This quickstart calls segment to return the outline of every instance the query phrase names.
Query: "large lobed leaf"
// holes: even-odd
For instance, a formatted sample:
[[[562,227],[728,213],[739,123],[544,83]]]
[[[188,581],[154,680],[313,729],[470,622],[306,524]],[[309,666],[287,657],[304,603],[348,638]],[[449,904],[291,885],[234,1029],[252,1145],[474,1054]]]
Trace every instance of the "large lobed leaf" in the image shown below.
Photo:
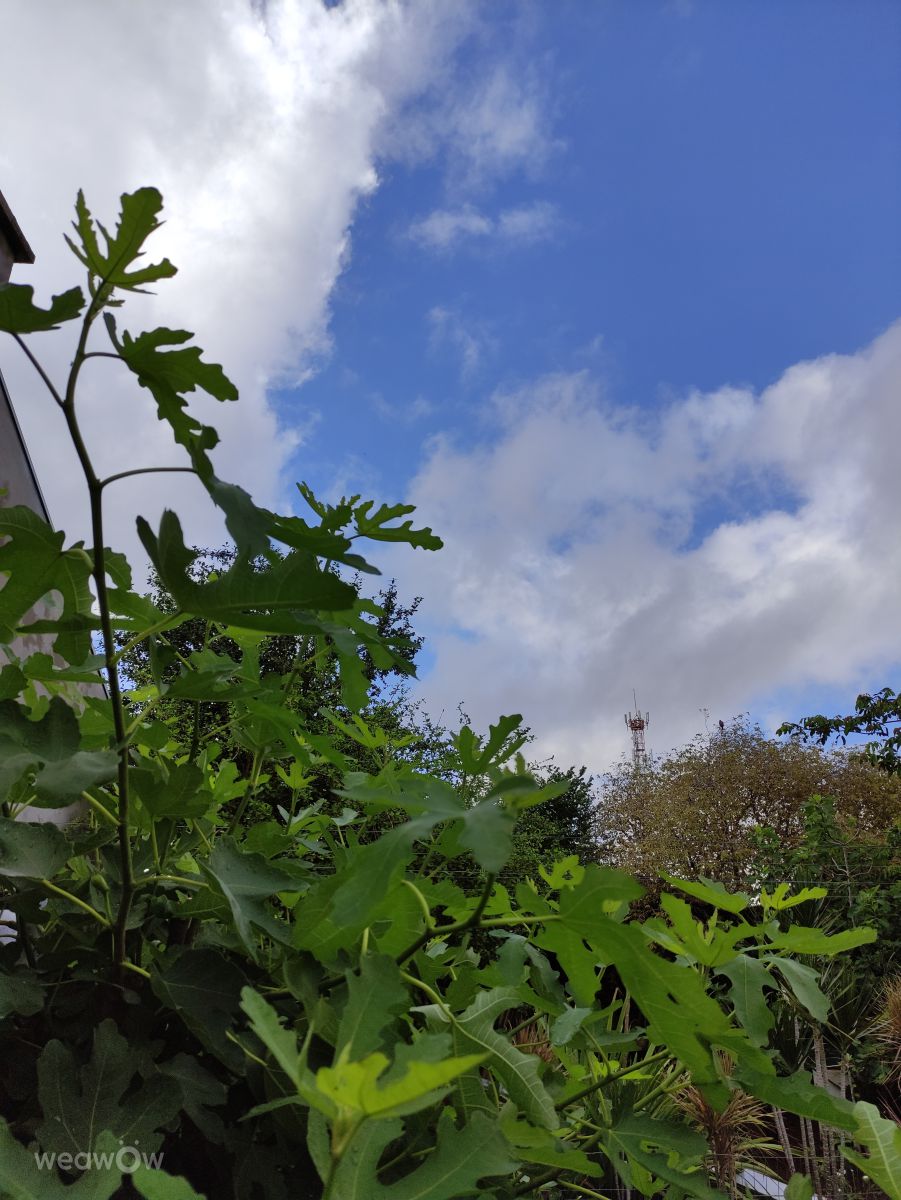
[[[73,710],[62,698],[55,696],[50,701],[46,713],[37,721],[29,720],[23,708],[13,700],[0,701],[0,801],[4,801],[14,785],[28,769],[36,772],[34,787],[39,805],[50,807],[64,806],[84,790],[110,779],[116,774],[117,760],[114,751],[83,749],[78,720]]]
[[[50,626],[51,631],[58,630],[55,649],[71,665],[80,665],[92,652],[88,621],[69,627],[65,622],[81,617],[89,618],[92,600],[89,583],[92,562],[80,544],[64,551],[64,534],[56,532],[40,517],[25,506],[0,507],[0,539],[9,538],[0,548],[0,575],[8,576],[0,589],[0,645],[10,643],[15,637],[21,623],[37,603],[52,593],[58,594],[62,602],[61,617]],[[41,629],[47,628],[46,622],[42,622]]]
[[[143,255],[143,243],[161,224],[158,215],[162,208],[162,196],[156,188],[146,187],[121,195],[121,206],[118,224],[113,235],[99,222],[95,222],[86,204],[83,192],[79,191],[76,203],[76,219],[73,224],[79,242],[67,236],[66,241],[76,256],[88,270],[94,295],[101,293],[105,299],[113,289],[142,291],[141,285],[176,275],[176,269],[167,258],[155,264],[130,269]],[[97,235],[98,229],[103,240],[102,247]]]
[[[399,1181],[386,1185],[377,1180],[377,1167],[386,1147],[401,1134],[400,1121],[366,1122],[358,1132],[336,1170],[330,1195],[333,1200],[460,1200],[480,1193],[479,1181],[486,1178],[510,1175],[519,1165],[497,1122],[477,1113],[462,1130],[455,1129],[451,1112],[446,1110],[439,1121],[437,1149],[422,1165]]]
[[[84,298],[80,288],[74,288],[53,297],[49,309],[42,309],[33,303],[34,290],[31,285],[7,284],[0,285],[0,331],[17,334],[47,331],[59,328],[60,323],[77,318],[84,305]]]
[[[137,1070],[133,1050],[108,1017],[95,1031],[91,1056],[87,1063],[80,1066],[69,1048],[56,1039],[48,1043],[38,1061],[38,1093],[44,1120],[37,1130],[38,1140],[45,1151],[77,1153],[93,1149],[100,1134],[108,1130],[129,1145],[138,1145],[143,1152],[157,1150],[162,1140],[160,1130],[174,1118],[181,1107],[179,1086],[172,1080],[153,1071],[137,1088],[131,1087]]]

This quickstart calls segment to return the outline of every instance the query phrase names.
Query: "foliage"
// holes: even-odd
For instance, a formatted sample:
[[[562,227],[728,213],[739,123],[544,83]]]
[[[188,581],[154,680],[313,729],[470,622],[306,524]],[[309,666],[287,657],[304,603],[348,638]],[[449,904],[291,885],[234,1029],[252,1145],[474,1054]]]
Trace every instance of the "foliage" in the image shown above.
[[[0,680],[3,710],[0,887],[14,937],[0,948],[0,1196],[270,1200],[302,1196],[338,1200],[504,1200],[622,1183],[644,1195],[720,1197],[707,1174],[708,1141],[663,1100],[688,1084],[717,1112],[740,1092],[842,1131],[873,1178],[892,1181],[899,1151],[875,1113],[836,1099],[803,1072],[780,1074],[771,1044],[770,993],[781,979],[803,1006],[821,1004],[807,955],[830,957],[873,942],[872,929],[826,932],[792,922],[792,897],[778,889],[761,904],[710,885],[672,880],[664,919],[627,920],[642,885],[617,869],[565,860],[508,890],[498,880],[510,858],[518,816],[571,792],[574,776],[543,782],[526,768],[519,717],[502,716],[482,739],[466,725],[454,735],[450,776],[423,771],[400,740],[362,716],[370,695],[367,668],[405,670],[403,656],[378,624],[385,614],[344,577],[370,568],[353,543],[369,538],[437,548],[431,531],[413,529],[406,506],[374,508],[356,497],[329,507],[301,489],[315,520],[271,514],[213,472],[214,431],[190,415],[185,396],[199,386],[223,402],[235,398],[230,381],[178,332],[121,333],[110,312],[129,293],[174,273],[170,263],[139,265],[144,240],[158,224],[160,195],[147,188],[124,198],[116,232],[95,225],[80,195],[73,248],[88,271],[88,299],[69,291],[47,311],[33,308],[30,289],[0,289],[0,323],[33,359],[25,334],[82,316],[68,383],[51,390],[81,462],[92,508],[91,547],[44,535],[37,555],[22,510],[6,510],[1,627],[66,639],[68,666],[44,652],[19,662],[10,646]],[[129,471],[98,478],[78,423],[78,383],[101,315],[119,360],[151,394],[200,481],[222,510],[235,543],[235,558],[216,578],[199,572],[173,512],[138,531],[175,608],[133,592],[127,563],[104,542],[104,494]],[[317,662],[337,662],[338,709],[317,732],[288,700],[284,675],[263,669],[260,642],[270,636],[302,638]],[[249,765],[225,757],[211,736],[187,739],[167,701],[220,699],[227,692],[229,735],[249,753]],[[76,785],[87,807],[85,820],[61,830],[27,820],[26,806],[65,804]],[[261,824],[241,823],[254,792],[276,773],[295,795]],[[129,645],[145,642],[152,680],[141,700],[128,702],[119,667]],[[335,768],[339,816],[305,800],[303,781],[325,764]],[[209,629],[204,646],[167,662],[158,639],[197,619]],[[479,888],[468,894],[447,877],[464,855],[479,868]],[[58,617],[28,620],[33,600],[56,590],[65,598]],[[132,1154],[161,1153],[163,1162],[123,1165],[114,1148],[133,1137]],[[374,754],[369,767],[349,762],[337,744],[339,734]],[[96,641],[107,694],[78,691],[97,668]],[[533,1029],[541,1054],[518,1035]]]
[[[605,860],[652,879],[662,869],[687,877],[709,876],[735,888],[747,885],[756,851],[755,828],[771,828],[774,842],[788,851],[804,838],[806,805],[813,794],[833,796],[838,824],[854,829],[858,837],[879,840],[901,812],[901,781],[876,769],[860,756],[824,752],[817,747],[773,741],[742,718],[637,771],[626,762],[603,778],[598,834]]]
[[[786,735],[798,741],[811,741],[825,746],[831,739],[844,746],[849,736],[861,736],[873,739],[866,744],[865,750],[872,763],[890,774],[901,774],[901,693],[887,687],[872,695],[864,693],[857,697],[854,713],[828,718],[820,714],[805,718],[796,723],[786,722],[776,731],[780,735]]]

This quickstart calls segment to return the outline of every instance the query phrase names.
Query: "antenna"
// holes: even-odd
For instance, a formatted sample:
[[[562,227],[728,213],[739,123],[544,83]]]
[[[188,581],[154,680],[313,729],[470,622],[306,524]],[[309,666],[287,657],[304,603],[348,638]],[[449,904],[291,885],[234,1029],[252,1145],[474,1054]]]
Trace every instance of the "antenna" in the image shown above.
[[[645,739],[645,731],[649,723],[649,712],[643,714],[639,711],[635,692],[633,689],[633,698],[634,710],[624,715],[625,724],[631,733],[632,741],[632,756],[634,768],[639,769],[647,766],[648,758]]]

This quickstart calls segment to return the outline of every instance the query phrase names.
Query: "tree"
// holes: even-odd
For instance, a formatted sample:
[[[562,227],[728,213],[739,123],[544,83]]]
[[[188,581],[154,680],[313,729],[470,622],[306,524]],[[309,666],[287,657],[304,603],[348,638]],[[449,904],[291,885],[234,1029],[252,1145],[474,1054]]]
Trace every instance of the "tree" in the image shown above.
[[[597,832],[605,859],[648,878],[663,870],[688,877],[709,876],[732,886],[745,886],[755,851],[753,831],[766,825],[781,845],[791,848],[803,839],[805,827],[805,804],[815,793],[833,797],[838,824],[853,823],[859,837],[879,840],[901,811],[901,780],[875,768],[862,754],[827,752],[816,746],[767,739],[759,727],[740,717],[727,726],[637,770],[626,762],[602,778]]]
[[[820,715],[804,718],[799,723],[784,723],[777,731],[777,735],[786,735],[797,741],[810,742],[825,746],[832,740],[842,745],[846,744],[849,736],[862,736],[874,739],[867,743],[865,752],[873,763],[888,773],[901,775],[901,693],[887,687],[872,695],[864,693],[857,697],[854,714],[837,715],[830,718]]]

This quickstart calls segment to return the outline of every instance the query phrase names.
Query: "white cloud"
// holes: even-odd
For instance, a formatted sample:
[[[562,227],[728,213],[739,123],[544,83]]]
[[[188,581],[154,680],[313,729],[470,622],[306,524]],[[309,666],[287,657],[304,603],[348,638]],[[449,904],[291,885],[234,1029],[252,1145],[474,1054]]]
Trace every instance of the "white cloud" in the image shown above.
[[[398,555],[390,566],[408,593],[425,595],[422,614],[437,661],[421,688],[432,711],[454,712],[460,700],[481,726],[503,712],[522,711],[539,736],[538,750],[602,768],[627,748],[622,719],[635,687],[642,707],[651,709],[653,747],[664,751],[698,731],[701,707],[724,717],[806,687],[880,686],[885,665],[901,661],[901,633],[895,616],[901,552],[897,523],[901,492],[896,450],[901,438],[901,327],[898,323],[862,352],[797,364],[759,395],[737,387],[689,395],[655,416],[619,411],[606,402],[588,372],[550,377],[492,400],[493,439],[468,450],[439,440],[409,491],[420,518],[445,538],[446,548],[436,555]]]
[[[553,237],[561,225],[556,205],[541,201],[502,210],[496,215],[487,214],[468,204],[458,209],[438,209],[411,223],[406,235],[418,244],[434,250],[445,251],[462,242],[478,242],[481,247],[487,239],[496,244],[532,244]]]
[[[377,156],[402,123],[411,100],[447,74],[443,66],[466,29],[466,12],[455,4],[405,5],[389,0],[353,0],[328,8],[317,0],[269,0],[263,11],[248,0],[201,0],[173,7],[161,21],[158,5],[147,0],[112,6],[93,0],[74,6],[63,0],[14,6],[5,15],[4,42],[18,51],[6,55],[0,82],[0,106],[5,114],[0,181],[39,259],[35,268],[18,268],[14,280],[35,283],[39,295],[80,282],[80,270],[61,242],[80,186],[93,210],[107,223],[115,217],[119,193],[150,182],[162,188],[168,222],[151,244],[154,255],[167,254],[182,268],[176,280],[159,284],[159,296],[129,302],[122,320],[131,329],[163,324],[197,330],[199,344],[235,378],[243,394],[240,405],[192,405],[224,434],[216,456],[220,475],[246,485],[261,503],[276,503],[284,488],[283,470],[310,419],[302,404],[280,424],[266,398],[269,385],[302,381],[328,346],[329,295],[349,255],[349,233],[358,200],[378,186]],[[103,470],[180,461],[146,394],[124,380],[113,365],[99,361],[84,372],[83,422]],[[3,343],[0,358],[55,519],[77,533],[85,530],[83,489],[49,401],[12,344]],[[112,540],[129,541],[135,509],[153,519],[161,505],[158,489],[145,478],[118,486],[110,517]],[[165,481],[165,502],[190,512],[189,535],[203,542],[218,538],[221,525],[202,495],[174,475]],[[64,375],[70,348],[59,334],[32,340],[56,378]]]
[[[486,191],[511,176],[539,177],[563,143],[553,133],[554,102],[540,55],[532,44],[498,47],[493,27],[479,28],[479,7],[460,2],[452,10],[460,19],[470,18],[465,28],[455,27],[460,39],[470,36],[466,46],[468,70],[455,63],[453,81],[441,79],[442,86],[432,93],[432,102],[421,106],[405,124],[393,131],[390,143],[392,153],[413,162],[441,160],[448,192],[460,196]],[[529,26],[528,14],[523,12],[520,34]]]
[[[413,425],[434,415],[436,408],[435,403],[421,394],[416,395],[411,401],[389,401],[380,393],[375,393],[372,398],[373,406],[378,415],[385,420],[396,425]]]
[[[458,357],[461,380],[470,381],[482,366],[485,357],[494,347],[493,339],[483,327],[470,321],[464,321],[457,312],[441,306],[435,306],[426,314],[430,329],[430,347],[436,351],[448,345]]]
[[[559,145],[550,133],[549,122],[550,105],[541,81],[534,72],[501,64],[482,77],[470,93],[449,100],[442,117],[447,139],[461,182],[471,187],[479,187],[498,178],[517,172],[536,175]]]

